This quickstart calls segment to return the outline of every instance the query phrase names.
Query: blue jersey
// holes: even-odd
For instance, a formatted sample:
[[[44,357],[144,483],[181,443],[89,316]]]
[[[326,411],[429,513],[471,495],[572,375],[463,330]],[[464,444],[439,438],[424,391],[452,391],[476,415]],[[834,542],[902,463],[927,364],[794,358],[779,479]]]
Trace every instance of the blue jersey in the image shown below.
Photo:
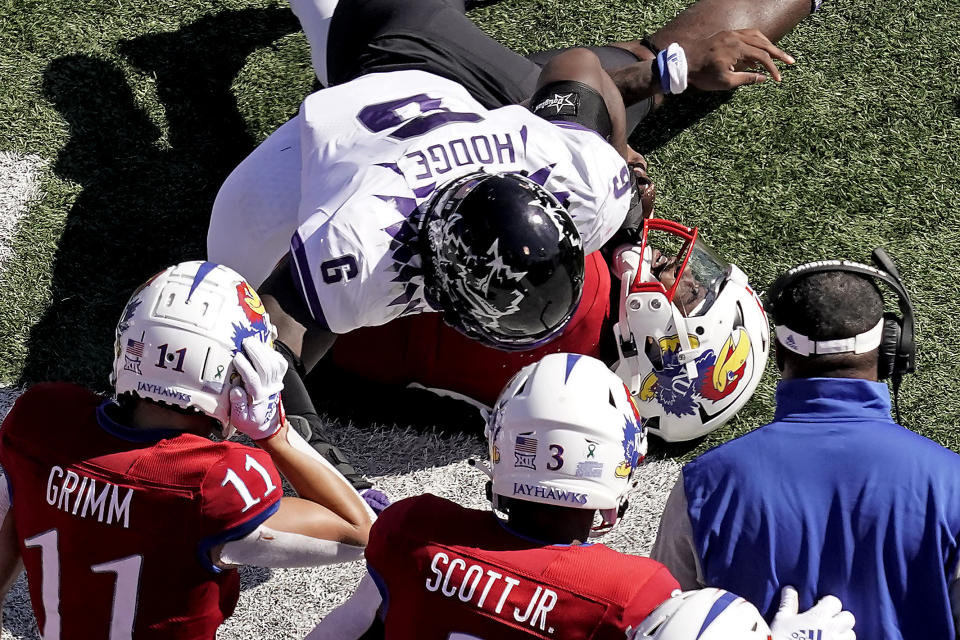
[[[741,594],[771,616],[775,611],[781,586],[797,586],[802,611],[826,594],[835,594],[855,616],[857,636],[869,640],[955,638],[948,589],[958,562],[960,526],[960,456],[894,423],[890,418],[890,402],[886,384],[857,379],[799,379],[779,383],[776,421],[704,454],[684,467],[683,477],[693,535],[705,583]]]

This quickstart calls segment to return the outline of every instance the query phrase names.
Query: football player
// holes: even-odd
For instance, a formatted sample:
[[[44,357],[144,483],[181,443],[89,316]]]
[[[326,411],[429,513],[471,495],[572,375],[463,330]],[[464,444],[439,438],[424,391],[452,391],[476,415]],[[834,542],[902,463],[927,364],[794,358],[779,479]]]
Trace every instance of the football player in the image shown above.
[[[429,314],[403,318],[382,327],[365,328],[343,337],[333,347],[334,376],[341,372],[386,384],[405,385],[413,383],[442,393],[451,392],[490,407],[501,388],[519,369],[551,352],[568,351],[604,359],[628,385],[651,432],[668,441],[692,440],[716,429],[734,416],[750,397],[761,379],[770,346],[768,325],[761,305],[742,270],[726,261],[704,241],[697,228],[688,228],[668,220],[646,219],[643,225],[639,244],[621,246],[612,256],[610,269],[600,252],[588,256],[584,292],[580,306],[561,336],[550,343],[525,352],[503,352],[466,339]],[[611,302],[611,270],[618,282],[619,295]],[[686,366],[687,353],[694,370]]]
[[[501,393],[487,426],[490,459],[488,493],[496,510],[507,514],[504,521],[493,511],[468,509],[430,494],[405,499],[384,510],[372,529],[366,555],[369,570],[352,599],[322,622],[307,638],[415,638],[427,640],[586,638],[595,639],[650,638],[679,607],[688,623],[698,617],[699,623],[688,636],[668,635],[663,638],[768,639],[770,633],[756,609],[742,600],[718,590],[704,591],[705,596],[670,599],[679,586],[664,566],[648,558],[622,554],[588,540],[614,527],[624,514],[631,479],[646,450],[646,432],[623,382],[599,360],[575,354],[552,354],[520,371]],[[831,610],[833,600],[810,616],[798,616],[787,593],[785,609],[775,623],[775,638],[789,638],[803,627],[821,640],[843,636],[831,634],[853,627],[852,616]],[[811,624],[823,612],[823,623]],[[656,611],[654,623],[643,624]],[[671,612],[660,605],[669,600]]]
[[[737,70],[755,64],[781,79],[774,60],[794,61],[757,30],[717,32],[711,12],[719,0],[708,0],[682,23],[689,28],[682,46],[670,28],[647,41],[605,48],[603,57],[616,56],[620,70],[608,75],[598,52],[578,48],[556,53],[542,67],[511,52],[481,33],[463,14],[463,6],[444,1],[357,0],[340,4],[325,1],[305,4],[314,14],[304,27],[321,29],[326,71],[331,87],[306,97],[297,116],[268,138],[228,177],[217,196],[208,233],[208,257],[234,267],[260,289],[280,332],[277,346],[291,364],[285,383],[289,411],[317,447],[339,464],[344,456],[322,440],[319,419],[301,380],[340,334],[424,311],[439,311],[449,324],[469,337],[503,349],[530,349],[555,337],[574,314],[582,292],[584,257],[602,246],[626,223],[633,227],[643,210],[630,204],[639,197],[638,155],[627,145],[625,105],[657,94],[682,92],[687,86],[722,90],[767,79],[765,74]],[[743,10],[777,38],[810,10],[806,0],[777,0],[771,8]],[[360,490],[371,486],[344,463],[339,467]],[[753,7],[748,0],[734,0],[738,6]]]
[[[274,329],[255,291],[233,270],[208,262],[186,262],[159,272],[131,296],[117,328],[110,399],[68,383],[37,384],[23,393],[0,428],[0,461],[6,481],[0,482],[1,568],[16,567],[15,557],[23,557],[33,607],[42,638],[211,639],[238,602],[240,564],[274,567],[310,566],[355,560],[361,556],[373,515],[351,485],[286,424],[280,395],[286,362],[271,346]],[[258,447],[208,439],[213,434],[226,438],[234,429],[252,438]],[[284,497],[279,469],[301,497]]]

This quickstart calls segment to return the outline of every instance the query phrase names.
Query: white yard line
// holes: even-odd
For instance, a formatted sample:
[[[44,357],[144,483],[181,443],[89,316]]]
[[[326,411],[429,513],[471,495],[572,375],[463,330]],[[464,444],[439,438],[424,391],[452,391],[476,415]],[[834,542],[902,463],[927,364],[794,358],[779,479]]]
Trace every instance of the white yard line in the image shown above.
[[[19,221],[26,212],[29,202],[39,195],[40,178],[43,167],[46,163],[41,157],[32,154],[26,155],[0,151],[0,267],[5,262],[11,251],[9,245]]]

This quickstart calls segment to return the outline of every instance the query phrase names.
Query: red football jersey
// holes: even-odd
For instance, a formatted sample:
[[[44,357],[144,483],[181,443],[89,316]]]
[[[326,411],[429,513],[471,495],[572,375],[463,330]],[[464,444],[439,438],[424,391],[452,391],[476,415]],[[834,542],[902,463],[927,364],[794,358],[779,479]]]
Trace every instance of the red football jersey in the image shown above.
[[[44,639],[211,639],[222,621],[233,612],[240,591],[237,571],[220,571],[210,563],[208,550],[213,546],[247,534],[276,511],[283,489],[275,465],[264,451],[228,442],[216,443],[200,437],[169,430],[142,431],[128,428],[111,419],[111,403],[87,390],[68,384],[38,384],[27,391],[16,403],[0,429],[0,460],[10,483],[14,518],[35,614]]]
[[[609,268],[599,251],[586,256],[582,296],[576,311],[559,336],[544,345],[526,351],[501,351],[469,338],[445,324],[441,313],[421,313],[395,319],[385,325],[361,328],[338,337],[332,348],[333,363],[338,367],[362,378],[385,384],[407,385],[411,382],[457,392],[492,406],[502,389],[517,371],[551,353],[570,352],[601,358],[601,343],[613,339],[610,318],[610,302],[611,280]]]
[[[618,553],[601,544],[545,546],[508,532],[492,512],[467,509],[430,494],[403,500],[386,509],[374,525],[366,552],[370,572],[383,594],[386,639],[408,640],[529,640],[533,638],[575,640],[624,640],[626,628],[637,625],[680,586],[665,567],[652,559]]]

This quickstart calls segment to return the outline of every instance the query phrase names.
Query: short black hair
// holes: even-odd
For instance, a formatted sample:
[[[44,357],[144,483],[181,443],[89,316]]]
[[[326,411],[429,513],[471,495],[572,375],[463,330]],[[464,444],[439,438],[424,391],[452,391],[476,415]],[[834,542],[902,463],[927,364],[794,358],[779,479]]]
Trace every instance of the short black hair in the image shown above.
[[[813,340],[830,340],[850,338],[873,328],[883,315],[883,298],[877,285],[872,278],[856,273],[840,271],[830,271],[810,274],[795,281],[782,291],[773,311],[775,325],[783,325]]]

